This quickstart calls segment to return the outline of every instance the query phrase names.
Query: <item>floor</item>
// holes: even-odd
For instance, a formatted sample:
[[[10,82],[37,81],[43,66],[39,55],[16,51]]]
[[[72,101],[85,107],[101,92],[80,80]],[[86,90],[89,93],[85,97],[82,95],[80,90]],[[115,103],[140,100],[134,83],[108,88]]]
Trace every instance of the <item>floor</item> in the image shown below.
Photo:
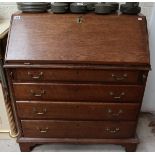
[[[123,152],[124,150],[124,148],[120,146],[114,145],[76,145],[64,144],[66,145],[58,144],[49,144],[47,145],[42,145],[38,146],[33,149],[34,152],[88,152]],[[137,130],[138,135],[141,143],[138,145],[137,150],[139,152],[154,152],[155,150],[155,133],[153,133],[151,132],[152,128],[150,127],[149,126],[150,120],[151,122],[152,115],[148,114],[142,114],[140,117]],[[19,152],[20,150],[18,145],[15,141],[15,139],[10,139],[12,140],[0,140],[0,152]]]

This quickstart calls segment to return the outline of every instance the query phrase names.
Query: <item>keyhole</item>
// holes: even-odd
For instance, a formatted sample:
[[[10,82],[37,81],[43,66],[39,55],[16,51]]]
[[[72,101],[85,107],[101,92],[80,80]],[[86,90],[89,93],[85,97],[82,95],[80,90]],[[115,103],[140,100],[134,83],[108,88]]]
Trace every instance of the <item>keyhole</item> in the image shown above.
[[[81,16],[77,18],[77,23],[82,23],[82,16]]]

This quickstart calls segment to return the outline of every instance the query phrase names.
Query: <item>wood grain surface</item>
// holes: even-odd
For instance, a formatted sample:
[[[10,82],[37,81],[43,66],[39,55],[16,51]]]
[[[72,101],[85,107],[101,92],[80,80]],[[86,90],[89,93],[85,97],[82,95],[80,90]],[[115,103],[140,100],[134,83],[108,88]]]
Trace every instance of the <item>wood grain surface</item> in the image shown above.
[[[72,14],[57,15],[50,13],[46,13],[44,14],[31,14],[31,16],[28,14],[15,14],[12,17],[12,21],[11,30],[9,36],[9,40],[6,57],[6,62],[23,61],[23,62],[38,61],[41,63],[45,63],[46,61],[50,61],[52,63],[73,63],[106,64],[141,65],[145,65],[149,64],[149,56],[148,41],[146,25],[147,26],[146,20],[144,16],[139,16],[117,15],[101,16],[93,14],[78,15]],[[77,23],[78,17],[82,18],[83,23]]]
[[[69,82],[78,82],[76,81],[83,82],[93,82],[110,83],[115,83],[124,84],[122,83],[137,84],[142,83],[143,79],[143,72],[137,70],[133,71],[127,70],[118,70],[112,69],[114,70],[93,69],[88,69],[80,68],[78,69],[74,68],[70,69],[64,68],[55,68],[45,69],[37,68],[31,69],[33,68],[25,69],[27,68],[24,68],[20,69],[14,69],[10,70],[10,74],[12,71],[13,75],[12,82],[48,82],[57,81],[62,82],[60,81]]]
[[[138,143],[135,132],[139,113],[141,105],[148,73],[150,67],[147,26],[146,19],[144,16],[115,15],[117,14],[102,16],[91,13],[87,14],[61,14],[61,15],[49,13],[39,14],[17,13],[12,16],[11,27],[9,34],[5,64],[12,102],[12,106],[14,109],[14,114],[19,132],[18,140],[21,151],[30,151],[35,144],[55,143],[71,143],[92,144],[96,143],[109,144],[120,144],[125,147],[126,151],[135,151]],[[78,23],[80,17],[82,22]]]
[[[56,119],[61,120],[59,119],[66,120],[114,120],[118,121],[123,120],[131,120],[135,121],[137,118],[139,112],[140,104],[138,103],[114,103],[84,102],[57,102],[37,101],[17,101],[16,103],[17,107],[17,111],[20,118],[23,119]]]
[[[24,100],[28,100],[55,101],[84,101],[113,102],[141,102],[143,95],[144,87],[140,85],[112,85],[92,84],[77,84],[49,83],[19,83],[15,83],[13,84],[15,99],[18,101]]]
[[[100,139],[105,138],[126,138],[133,137],[134,135],[135,130],[136,126],[136,122],[132,121],[128,122],[129,121],[123,122],[103,121],[67,121],[47,120],[21,120],[22,127],[23,129],[23,133],[25,137],[42,138],[96,138]]]

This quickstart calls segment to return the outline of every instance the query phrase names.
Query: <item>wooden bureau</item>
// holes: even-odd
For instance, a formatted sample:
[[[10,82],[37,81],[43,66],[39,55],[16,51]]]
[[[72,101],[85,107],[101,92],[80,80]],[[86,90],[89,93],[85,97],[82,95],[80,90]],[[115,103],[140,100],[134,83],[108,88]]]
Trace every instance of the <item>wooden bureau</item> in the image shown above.
[[[115,144],[124,146],[127,151],[135,151],[136,147],[139,142],[136,133],[136,128],[146,83],[148,72],[150,68],[148,40],[147,27],[145,16],[111,15],[104,16],[91,13],[87,14],[55,14],[49,13],[35,14],[17,13],[12,16],[4,68],[5,67],[9,84],[16,123],[19,131],[18,142],[22,151],[28,151],[37,144],[54,143],[96,144],[94,143],[107,144]]]

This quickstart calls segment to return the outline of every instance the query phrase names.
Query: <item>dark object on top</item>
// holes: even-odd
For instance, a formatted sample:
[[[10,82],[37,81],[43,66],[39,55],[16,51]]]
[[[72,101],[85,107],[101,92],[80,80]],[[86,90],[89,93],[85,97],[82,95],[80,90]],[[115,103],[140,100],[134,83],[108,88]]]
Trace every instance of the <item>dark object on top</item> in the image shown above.
[[[52,9],[53,13],[65,13],[69,11],[69,3],[56,2],[52,5]]]
[[[139,3],[137,2],[127,2],[126,4],[122,4],[120,7],[120,11],[125,14],[136,14],[140,13],[141,9],[141,7],[139,7]]]
[[[108,2],[106,4],[112,5],[111,6],[112,8],[112,12],[116,12],[119,8],[119,3],[115,2]]]
[[[86,2],[88,12],[89,11],[94,11],[95,9],[95,4],[96,6],[97,2]]]
[[[139,6],[139,2],[126,2],[126,6],[129,7],[138,7]]]
[[[18,9],[23,12],[38,13],[43,12],[47,12],[51,7],[51,3],[47,2],[18,2],[17,5]]]
[[[87,4],[86,3],[78,2],[80,3],[76,2],[78,3],[71,3],[70,6],[70,11],[73,13],[86,13],[87,11]]]
[[[95,5],[95,13],[100,14],[110,14],[112,11],[112,6],[109,4],[101,3],[99,3]]]

